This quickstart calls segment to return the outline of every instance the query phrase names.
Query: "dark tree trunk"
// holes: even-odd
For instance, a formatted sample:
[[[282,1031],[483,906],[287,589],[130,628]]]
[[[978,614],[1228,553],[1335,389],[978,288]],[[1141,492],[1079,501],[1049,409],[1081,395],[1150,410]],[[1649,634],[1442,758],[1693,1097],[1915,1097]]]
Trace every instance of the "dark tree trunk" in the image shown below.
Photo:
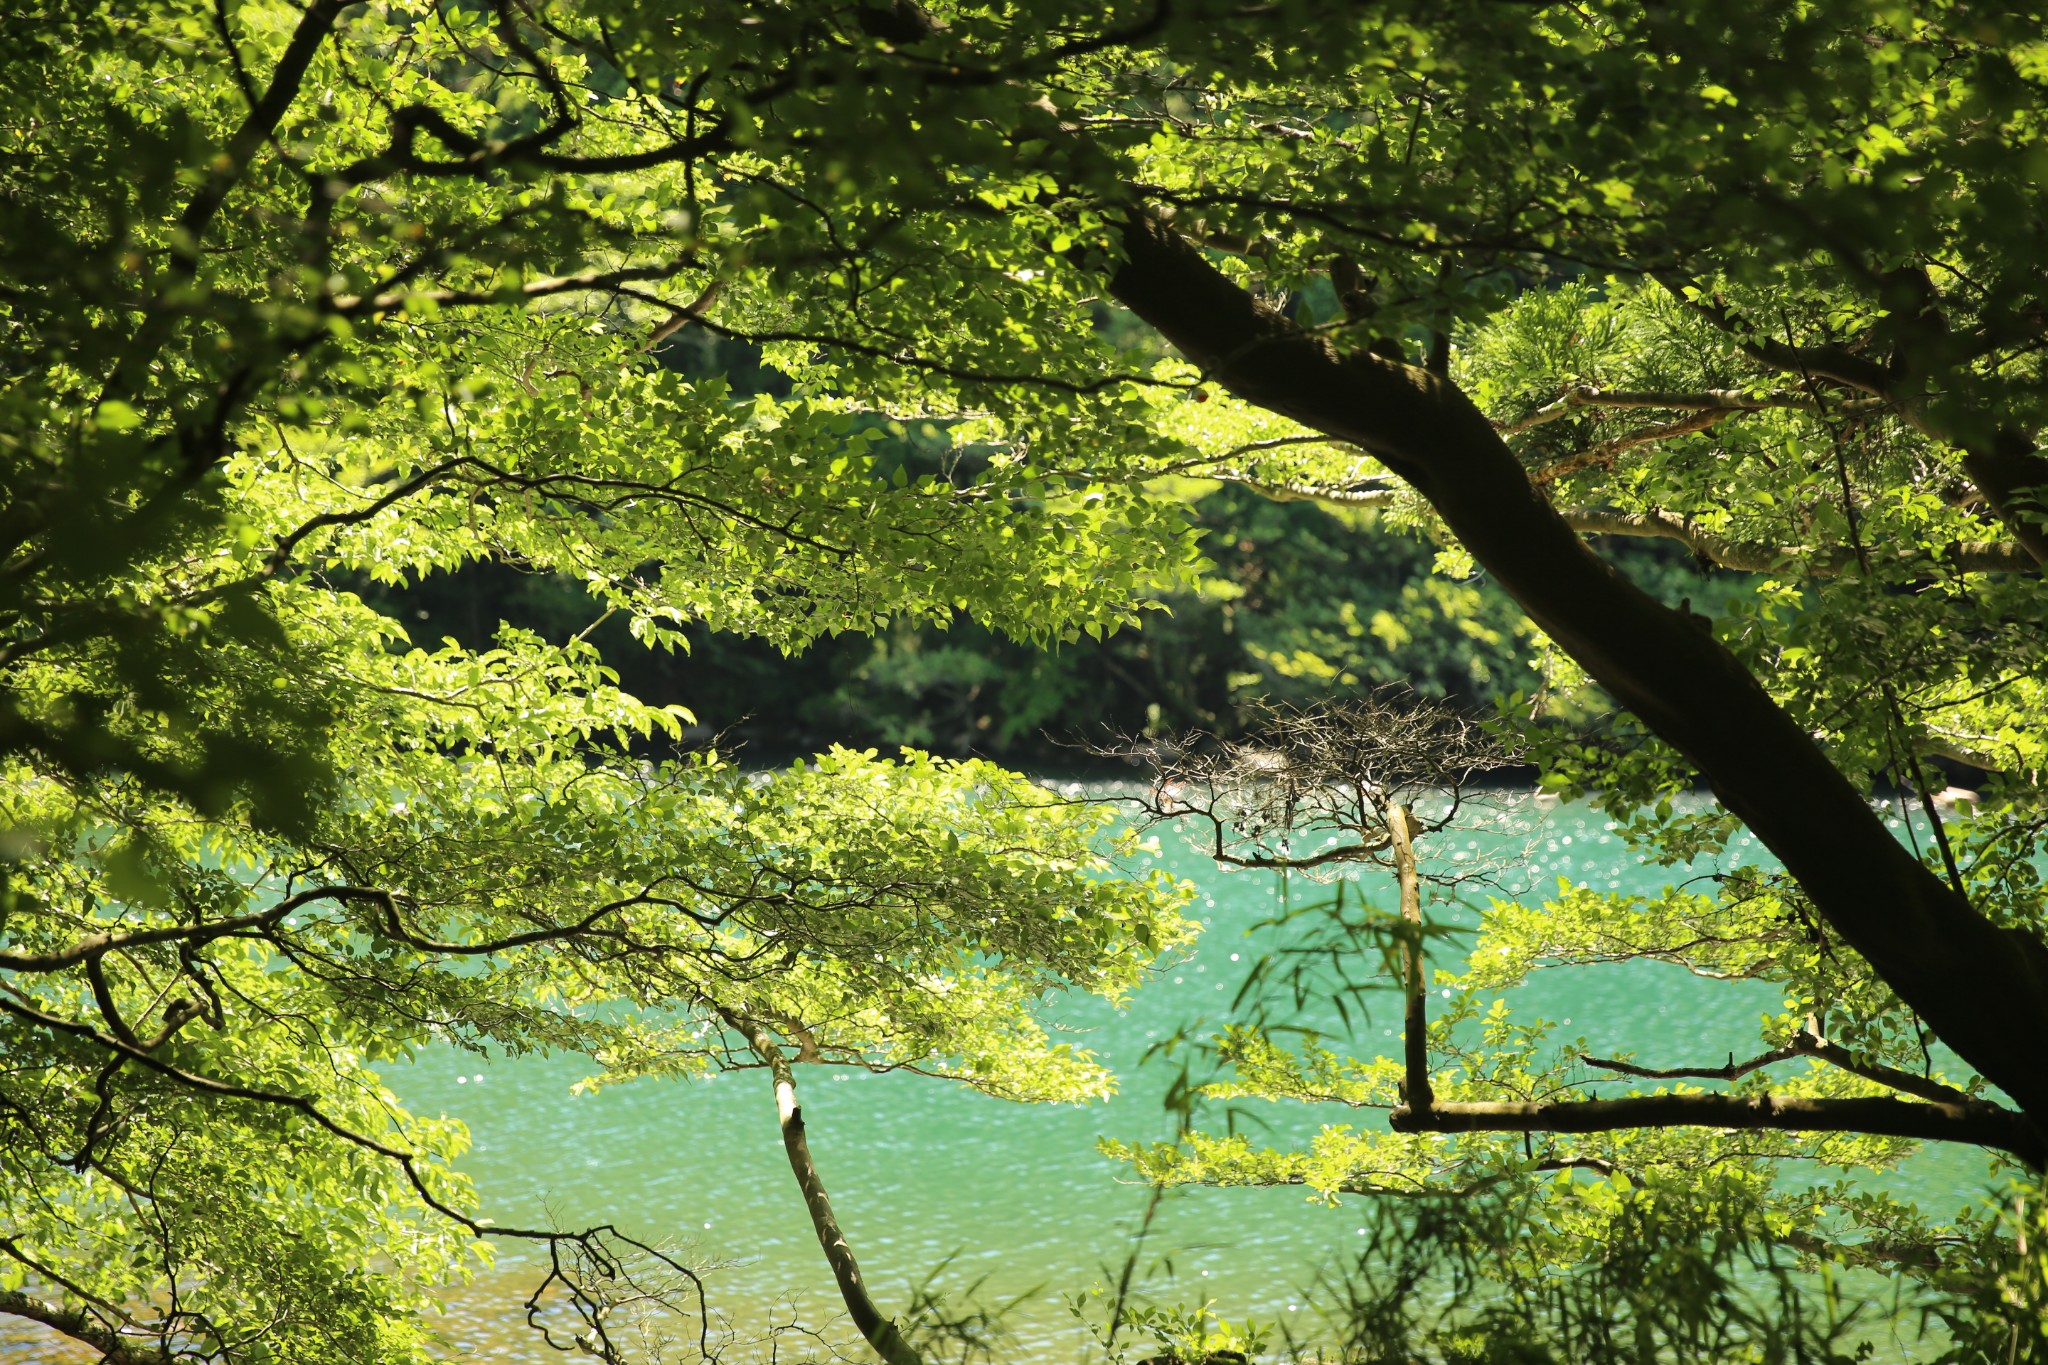
[[[1295,327],[1227,279],[1198,248],[1154,219],[1138,214],[1124,232],[1128,260],[1114,273],[1110,291],[1221,385],[1247,401],[1369,451],[1429,500],[1458,539],[1551,638],[1618,700],[1691,762],[1723,803],[1781,859],[1829,924],[1950,1047],[2013,1100],[2041,1133],[2048,1130],[2048,949],[2032,936],[1995,927],[1899,844],[1860,794],[1743,666],[1690,617],[1665,607],[1625,580],[1586,546],[1550,505],[1482,414],[1461,391],[1440,376],[1372,355],[1340,353],[1329,341]]]

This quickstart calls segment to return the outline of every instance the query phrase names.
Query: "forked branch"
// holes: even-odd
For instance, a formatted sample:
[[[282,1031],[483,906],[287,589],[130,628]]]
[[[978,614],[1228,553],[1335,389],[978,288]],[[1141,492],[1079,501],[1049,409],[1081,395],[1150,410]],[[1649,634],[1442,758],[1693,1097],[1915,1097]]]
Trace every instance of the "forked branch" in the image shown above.
[[[1846,1072],[1937,1104],[1969,1105],[1977,1102],[1963,1090],[1883,1064],[1859,1060],[1851,1052],[1821,1036],[1810,1020],[1788,1044],[1740,1062],[1731,1061],[1723,1067],[1649,1068],[1618,1060],[1584,1056],[1579,1059],[1587,1065],[1625,1075],[1649,1079],[1714,1079],[1731,1081],[1778,1062],[1800,1058],[1818,1059]]]

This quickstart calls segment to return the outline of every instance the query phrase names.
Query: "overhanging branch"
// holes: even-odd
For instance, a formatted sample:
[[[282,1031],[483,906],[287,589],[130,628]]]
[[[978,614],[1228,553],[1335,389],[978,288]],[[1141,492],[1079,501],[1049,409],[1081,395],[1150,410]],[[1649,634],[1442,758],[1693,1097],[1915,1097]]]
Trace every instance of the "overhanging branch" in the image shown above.
[[[1985,420],[1967,404],[1932,404],[1924,388],[1892,365],[1880,364],[1841,345],[1799,346],[1775,339],[1757,329],[1720,295],[1709,295],[1680,276],[1657,273],[1659,283],[1727,335],[1753,360],[1778,370],[1835,382],[1887,403],[1918,430],[1963,452],[1963,469],[2008,526],[2016,541],[2039,563],[2048,561],[2048,460],[2031,433]]]
[[[1520,420],[1495,425],[1503,436],[1513,436],[1565,416],[1578,408],[1663,409],[1691,412],[1751,412],[1780,408],[1819,413],[1823,406],[1813,395],[1787,389],[1758,394],[1742,390],[1642,391],[1607,390],[1592,386],[1576,386]],[[1852,399],[1829,405],[1826,411],[1846,415],[1879,411],[1888,405],[1881,398]]]
[[[2037,1171],[2048,1164],[2048,1148],[2021,1115],[1988,1103],[1940,1104],[1883,1097],[1823,1098],[1708,1093],[1633,1096],[1611,1099],[1522,1102],[1445,1102],[1423,1110],[1404,1105],[1389,1112],[1389,1126],[1398,1133],[1520,1132],[1583,1133],[1631,1129],[1681,1127],[1849,1133],[1966,1143],[2007,1152]]]
[[[105,1365],[168,1365],[170,1357],[160,1349],[127,1339],[82,1310],[66,1308],[21,1291],[0,1289],[0,1313],[40,1324],[99,1353]]]
[[[1855,559],[1846,547],[1775,546],[1765,542],[1750,542],[1714,535],[1689,519],[1668,511],[1625,512],[1591,508],[1566,508],[1558,513],[1575,529],[1583,533],[1676,540],[1698,555],[1720,566],[1738,571],[1822,577],[1835,575]],[[1964,540],[1934,552],[1933,558],[1964,572],[2039,573],[2040,565],[2020,544]]]
[[[1801,1058],[1819,1060],[1844,1071],[1937,1104],[1970,1106],[1980,1103],[1960,1089],[1880,1063],[1859,1060],[1846,1049],[1820,1035],[1810,1022],[1789,1043],[1738,1063],[1732,1060],[1724,1067],[1648,1068],[1624,1061],[1587,1056],[1579,1058],[1587,1065],[1625,1075],[1648,1079],[1714,1079],[1731,1081],[1779,1062]]]
[[[1694,766],[1721,801],[1784,863],[1826,921],[1965,1062],[2012,1098],[2034,1132],[2020,1137],[2000,1123],[2001,1147],[2023,1146],[2038,1157],[2048,1126],[2048,1069],[2040,1065],[2038,1039],[2048,1035],[2048,948],[2035,933],[1996,926],[1905,849],[1819,745],[1729,650],[1684,613],[1655,601],[1594,554],[1544,495],[1471,398],[1441,376],[1366,352],[1341,351],[1328,337],[1306,332],[1227,277],[1197,248],[1141,208],[1124,217],[1123,258],[1108,282],[1110,292],[1220,385],[1249,403],[1366,450],[1430,502],[1455,537],[1567,655]],[[1908,1122],[1881,1106],[1869,1116]]]

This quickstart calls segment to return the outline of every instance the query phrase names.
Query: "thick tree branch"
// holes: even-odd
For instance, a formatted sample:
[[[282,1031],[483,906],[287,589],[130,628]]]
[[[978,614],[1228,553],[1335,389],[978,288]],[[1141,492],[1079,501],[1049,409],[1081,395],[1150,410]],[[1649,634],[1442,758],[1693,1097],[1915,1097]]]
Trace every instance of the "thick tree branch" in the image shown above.
[[[170,1357],[158,1348],[126,1339],[83,1310],[62,1307],[21,1291],[0,1289],[0,1313],[38,1323],[99,1353],[105,1365],[168,1365]]]
[[[1707,295],[1681,278],[1659,275],[1659,283],[1729,335],[1743,352],[1763,365],[1804,376],[1829,380],[1883,400],[1923,434],[1963,451],[1963,468],[2020,543],[2038,564],[2048,562],[2048,458],[2028,433],[1986,422],[1969,408],[1931,404],[1921,387],[1895,367],[1879,364],[1841,346],[1796,346],[1761,334],[1721,297]]]
[[[232,918],[189,925],[170,925],[157,928],[90,935],[62,949],[41,953],[25,953],[0,950],[0,969],[19,972],[48,973],[95,961],[112,951],[173,942],[195,947],[219,938],[271,926],[303,906],[324,899],[388,900],[386,893],[362,888],[323,885],[297,893],[262,911]]]
[[[1412,841],[1418,830],[1406,806],[1397,802],[1389,805],[1386,826],[1395,858],[1401,918],[1401,966],[1405,999],[1403,1039],[1404,1055],[1403,1097],[1406,1103],[1417,1110],[1429,1110],[1435,1103],[1429,1077],[1425,966],[1422,948],[1423,930],[1417,860]]]
[[[1601,560],[1557,513],[1471,399],[1441,377],[1369,354],[1340,352],[1327,337],[1306,333],[1227,279],[1192,245],[1146,214],[1126,219],[1125,260],[1110,280],[1110,291],[1219,383],[1246,401],[1369,451],[1426,497],[1460,541],[1566,653],[1705,776],[1718,798],[1782,860],[1829,924],[1936,1033],[2036,1123],[2048,1125],[2048,1067],[2042,1066],[2038,1040],[2048,1036],[2048,947],[2032,934],[1993,925],[1905,849],[1815,742],[1732,655],[1691,617],[1659,604]]]
[[[1883,1097],[1834,1099],[1708,1093],[1641,1095],[1613,1099],[1524,1102],[1445,1102],[1424,1110],[1404,1105],[1389,1112],[1389,1126],[1398,1133],[1518,1132],[1581,1133],[1643,1128],[1706,1127],[1739,1130],[1856,1133],[1971,1144],[2007,1152],[2037,1171],[2048,1163],[2048,1149],[2037,1130],[2020,1115],[1990,1104],[1937,1104]]]
[[[343,10],[358,0],[314,0],[304,12],[274,70],[268,86],[231,137],[214,172],[201,185],[178,220],[180,228],[189,235],[189,245],[180,250],[179,257],[188,270],[196,265],[198,244],[234,186],[241,180],[258,150],[271,137],[283,115],[297,97],[307,71]]]
[[[1965,447],[1963,469],[2008,526],[2013,535],[2037,562],[2048,565],[2048,457],[2024,434],[2009,429],[1997,431],[1988,441]]]
[[[1878,399],[1896,400],[1897,371],[1841,345],[1796,346],[1754,329],[1720,294],[1709,295],[1676,275],[1660,273],[1654,276],[1670,293],[1730,337],[1739,350],[1758,363],[1780,371],[1829,380]]]
[[[1924,755],[1941,757],[1988,772],[2001,772],[2011,770],[2022,765],[2017,754],[2000,757],[1951,737],[1929,733],[1914,740],[1914,748]]]

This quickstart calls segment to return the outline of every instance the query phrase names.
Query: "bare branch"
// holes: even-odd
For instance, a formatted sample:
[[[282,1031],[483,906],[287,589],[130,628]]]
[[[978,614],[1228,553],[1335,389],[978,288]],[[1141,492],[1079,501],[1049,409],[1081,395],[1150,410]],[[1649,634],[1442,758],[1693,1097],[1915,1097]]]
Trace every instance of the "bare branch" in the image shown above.
[[[795,1175],[820,1242],[846,1307],[857,1329],[888,1365],[924,1365],[921,1355],[904,1340],[894,1322],[884,1315],[869,1295],[857,1261],[838,1223],[810,1150],[792,1068],[779,1043],[756,1019],[721,1009],[725,1021],[743,1035],[770,1072],[774,1081],[780,1125],[788,1161]]]
[[[1090,751],[1149,767],[1155,774],[1148,795],[1132,799],[1150,823],[1177,822],[1204,828],[1203,850],[1218,862],[1235,866],[1306,871],[1363,862],[1387,865],[1394,838],[1389,822],[1418,795],[1451,792],[1454,797],[1475,775],[1511,765],[1515,759],[1473,720],[1396,688],[1385,688],[1367,698],[1304,709],[1269,706],[1255,722],[1256,740],[1225,741],[1199,731],[1169,742],[1127,737]],[[1450,817],[1414,827],[1415,834],[1439,829]]]
[[[1715,1079],[1731,1081],[1778,1062],[1799,1058],[1818,1059],[1849,1073],[1938,1104],[1967,1105],[1978,1103],[1972,1096],[1955,1087],[1879,1063],[1858,1060],[1851,1052],[1820,1035],[1810,1019],[1788,1044],[1738,1063],[1733,1060],[1721,1067],[1646,1068],[1624,1061],[1587,1056],[1579,1057],[1587,1065],[1621,1074],[1650,1079]]]

